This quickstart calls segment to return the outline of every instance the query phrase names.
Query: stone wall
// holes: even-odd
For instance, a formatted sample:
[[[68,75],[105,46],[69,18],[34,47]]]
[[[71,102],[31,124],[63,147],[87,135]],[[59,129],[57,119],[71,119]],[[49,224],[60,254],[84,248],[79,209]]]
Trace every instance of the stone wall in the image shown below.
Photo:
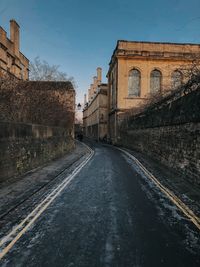
[[[75,98],[75,91],[71,82],[40,81],[20,81],[8,79],[0,81],[0,121],[15,122],[19,122],[52,126],[62,127],[67,128],[71,127],[72,133],[74,129]]]
[[[0,81],[0,182],[12,176],[18,176],[53,159],[57,158],[69,152],[74,146],[74,127],[75,91],[71,82],[41,82],[18,81],[9,79]]]
[[[122,123],[120,133],[120,137],[118,144],[146,154],[160,161],[167,166],[174,169],[178,172],[183,175],[194,184],[200,184],[200,89],[199,89],[172,101],[165,101],[161,104],[149,109],[145,112],[137,116],[131,118],[127,121]]]
[[[0,122],[0,182],[1,182],[12,176],[18,176],[34,168],[44,164],[51,160],[59,157],[71,151],[74,147],[74,141],[71,132],[63,128],[31,124],[18,123],[4,122]]]

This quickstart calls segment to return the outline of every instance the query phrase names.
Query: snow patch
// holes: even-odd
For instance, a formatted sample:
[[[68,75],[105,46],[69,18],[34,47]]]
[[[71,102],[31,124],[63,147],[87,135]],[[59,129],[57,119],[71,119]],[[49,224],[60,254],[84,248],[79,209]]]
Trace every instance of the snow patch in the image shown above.
[[[157,186],[152,180],[148,178],[145,174],[133,160],[126,156],[127,155],[122,154],[125,159],[140,176],[143,180],[139,179],[140,184],[142,189],[145,193],[148,199],[152,202],[153,202],[157,209],[159,218],[166,224],[166,223],[172,226],[172,225],[176,225],[176,224],[181,222],[184,228],[183,232],[185,236],[184,243],[186,247],[190,252],[195,253],[195,250],[199,250],[200,249],[200,245],[198,233],[192,230],[191,226],[188,223],[190,220],[183,215],[183,214],[174,203],[170,201],[170,200]],[[186,198],[187,200],[187,196],[183,196]]]

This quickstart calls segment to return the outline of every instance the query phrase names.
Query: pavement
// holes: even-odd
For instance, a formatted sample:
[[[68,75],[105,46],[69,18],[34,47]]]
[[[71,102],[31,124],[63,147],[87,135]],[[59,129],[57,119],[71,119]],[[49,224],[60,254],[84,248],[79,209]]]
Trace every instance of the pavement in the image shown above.
[[[13,209],[21,203],[25,201],[48,185],[54,182],[57,177],[65,170],[70,168],[73,164],[78,163],[81,158],[88,153],[88,149],[84,145],[77,141],[75,144],[75,148],[72,152],[60,158],[50,162],[38,168],[32,170],[28,172],[22,176],[17,178],[15,177],[11,178],[6,181],[0,183],[0,204],[1,202],[0,211],[0,219],[5,216],[6,213]]]
[[[51,186],[46,186],[24,202],[21,206],[14,209],[0,220],[1,232],[1,237],[9,236],[7,238],[1,239],[9,244],[4,257],[0,261],[0,266],[5,267],[47,267],[127,267],[159,267],[163,266],[188,267],[195,267],[200,266],[200,232],[196,227],[162,191],[141,172],[132,160],[114,147],[91,142],[86,142],[94,151],[94,155],[87,159],[89,152],[85,153],[78,161],[62,172]],[[63,191],[56,191],[55,198],[38,213],[27,226],[27,230],[18,224],[44,199],[55,186]],[[11,247],[14,238],[8,233],[17,227],[21,230],[18,241]],[[63,179],[67,179],[62,189],[58,184],[63,184]],[[49,167],[49,176],[54,168]],[[157,176],[162,175],[159,170]],[[2,245],[1,250],[6,249]],[[0,241],[0,246],[4,242]]]

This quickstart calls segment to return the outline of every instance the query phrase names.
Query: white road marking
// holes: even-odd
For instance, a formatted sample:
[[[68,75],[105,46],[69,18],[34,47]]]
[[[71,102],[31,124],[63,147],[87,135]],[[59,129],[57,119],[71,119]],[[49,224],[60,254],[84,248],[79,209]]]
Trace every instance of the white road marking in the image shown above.
[[[161,184],[155,176],[147,170],[139,160],[132,155],[126,151],[120,148],[116,148],[121,151],[134,161],[138,167],[142,170],[147,177],[152,180],[157,187],[176,205],[186,216],[188,218],[189,218],[192,223],[200,230],[200,218],[196,215],[194,213],[188,206],[184,203],[172,192],[167,188]]]
[[[75,177],[94,155],[94,151],[84,144],[83,145],[87,147],[90,152],[90,153],[86,158],[69,176],[65,178],[63,182],[56,187],[44,200],[40,202],[36,208],[18,225],[7,235],[0,240],[0,261],[8,252],[20,238],[30,227],[37,219],[47,208],[53,201],[65,188],[72,180]]]

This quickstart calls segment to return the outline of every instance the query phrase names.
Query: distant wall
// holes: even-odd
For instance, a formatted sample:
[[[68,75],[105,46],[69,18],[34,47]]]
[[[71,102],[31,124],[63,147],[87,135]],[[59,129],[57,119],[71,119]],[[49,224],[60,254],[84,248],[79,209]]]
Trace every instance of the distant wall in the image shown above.
[[[46,126],[31,124],[14,123],[0,122],[0,182],[10,177],[15,176],[19,176],[27,171],[44,164],[49,161],[53,159],[57,158],[71,151],[74,147],[74,141],[72,136],[70,132],[63,128]]]
[[[200,89],[197,90],[190,93],[173,101],[167,101],[158,106],[130,119],[126,122],[123,122],[120,132],[120,137],[118,144],[122,145],[135,150],[146,154],[160,161],[169,167],[174,169],[191,182],[195,184],[200,184]]]

